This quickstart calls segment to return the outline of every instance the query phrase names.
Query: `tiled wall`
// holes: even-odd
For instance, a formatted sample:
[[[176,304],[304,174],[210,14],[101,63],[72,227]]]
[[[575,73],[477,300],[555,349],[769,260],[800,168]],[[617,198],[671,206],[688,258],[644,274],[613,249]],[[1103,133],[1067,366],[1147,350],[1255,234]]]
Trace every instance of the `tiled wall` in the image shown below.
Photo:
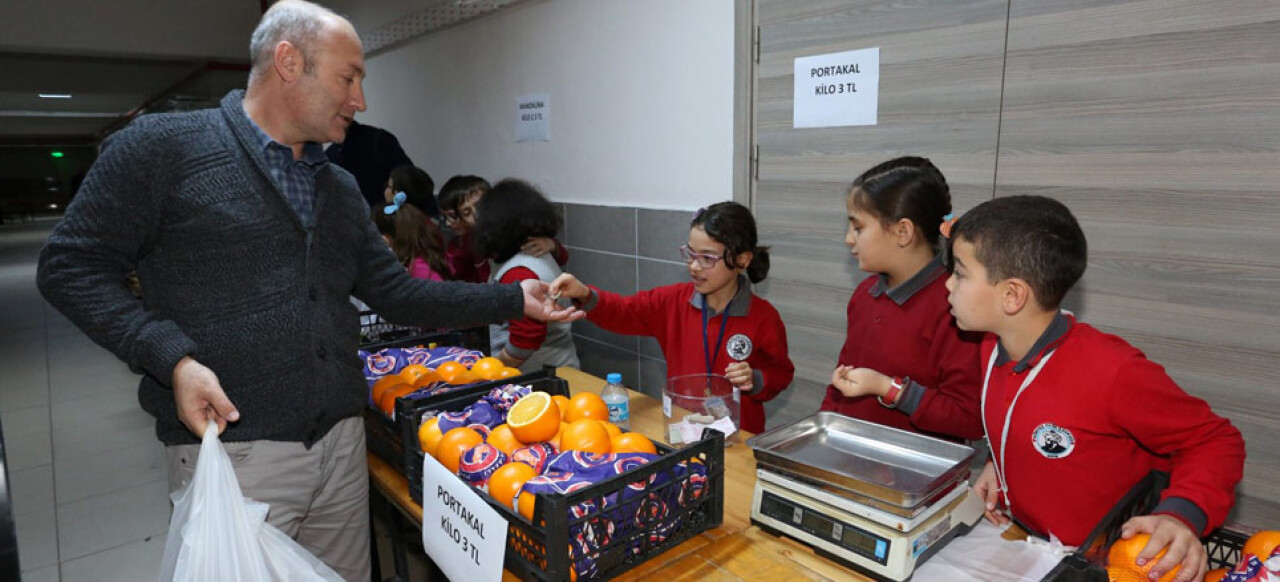
[[[607,290],[630,295],[642,290],[688,280],[687,268],[678,256],[678,247],[687,242],[691,212],[572,204],[562,204],[565,227],[560,238],[569,247],[570,259],[565,269],[587,283]],[[598,376],[613,372],[622,373],[625,385],[659,398],[666,379],[665,361],[657,342],[651,338],[620,335],[603,330],[586,320],[574,323],[575,341],[583,370]],[[766,405],[769,428],[817,411],[824,386],[798,379],[787,391]],[[767,297],[767,280],[756,290]]]

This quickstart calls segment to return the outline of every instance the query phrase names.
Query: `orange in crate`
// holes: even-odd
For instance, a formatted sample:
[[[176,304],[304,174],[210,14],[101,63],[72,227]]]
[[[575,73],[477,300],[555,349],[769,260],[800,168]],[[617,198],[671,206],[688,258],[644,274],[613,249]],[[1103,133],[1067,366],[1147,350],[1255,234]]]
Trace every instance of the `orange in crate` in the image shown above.
[[[438,417],[433,417],[423,422],[420,426],[418,433],[420,447],[423,452],[435,458],[439,443],[443,435],[438,424]]]
[[[569,409],[570,403],[570,399],[566,396],[557,394],[552,396],[552,398],[559,408],[561,421],[563,421]]]
[[[385,390],[378,402],[379,408],[389,417],[393,416],[395,403],[396,398],[412,393],[416,390],[413,386],[401,382]]]
[[[463,370],[448,380],[448,383],[452,385],[461,385],[473,383],[481,380],[481,378],[477,377],[474,373],[468,370]]]
[[[525,444],[544,442],[555,436],[560,424],[560,415],[557,405],[546,392],[534,391],[518,400],[508,412],[507,423],[516,439]]]
[[[601,421],[601,423],[609,433],[611,439],[617,437],[624,432],[616,425],[611,422],[605,421]]]
[[[452,384],[455,376],[468,370],[462,363],[454,361],[446,361],[438,365],[436,372],[443,380]]]
[[[1143,566],[1139,566],[1136,561],[1138,556],[1150,539],[1149,534],[1138,534],[1127,540],[1118,538],[1112,545],[1108,554],[1107,572],[1111,582],[1149,582],[1148,574],[1150,570],[1166,554],[1167,548],[1163,549]],[[1176,577],[1181,566],[1176,566],[1159,578],[1157,582],[1170,582]]]
[[[381,398],[387,389],[400,384],[404,383],[403,379],[394,374],[389,374],[377,379],[371,387],[371,401],[376,405],[381,402]]]
[[[1274,550],[1280,543],[1280,531],[1276,530],[1264,530],[1256,533],[1247,539],[1242,548],[1242,559],[1245,554],[1252,554],[1258,557],[1260,561],[1266,561],[1271,555]]]
[[[612,438],[612,452],[617,453],[642,453],[657,454],[657,450],[652,441],[643,435],[633,432],[626,432]]]
[[[589,419],[583,419],[566,424],[560,437],[560,451],[578,451],[602,454],[606,454],[612,451],[612,443],[608,432],[600,421]]]
[[[1204,578],[1204,582],[1221,582],[1230,572],[1230,570],[1226,568],[1218,568],[1207,572]]]
[[[504,379],[519,376],[521,373],[519,369],[509,367],[505,367],[497,373],[495,379]]]
[[[434,371],[432,369],[420,364],[411,364],[402,369],[398,374],[403,381],[413,386],[420,377]]]
[[[499,468],[490,478],[488,484],[488,494],[500,502],[517,511],[516,497],[523,487],[526,481],[537,475],[537,471],[525,463],[511,462]]]
[[[498,379],[498,375],[506,366],[500,359],[493,357],[486,357],[477,361],[471,366],[470,371],[481,379],[490,380]]]
[[[575,395],[570,399],[568,410],[563,417],[566,422],[572,422],[582,419],[590,419],[604,421],[609,419],[608,407],[599,395],[588,392],[583,392]]]
[[[462,455],[472,448],[484,442],[483,437],[475,430],[465,427],[457,427],[444,434],[438,443],[436,458],[446,469],[455,474],[457,473]]]
[[[427,372],[418,376],[418,378],[411,383],[416,388],[420,388],[439,382],[443,380],[436,371],[428,368]]]
[[[522,447],[522,443],[516,439],[509,426],[504,423],[492,429],[485,441],[505,454],[509,456],[513,453],[515,449]]]

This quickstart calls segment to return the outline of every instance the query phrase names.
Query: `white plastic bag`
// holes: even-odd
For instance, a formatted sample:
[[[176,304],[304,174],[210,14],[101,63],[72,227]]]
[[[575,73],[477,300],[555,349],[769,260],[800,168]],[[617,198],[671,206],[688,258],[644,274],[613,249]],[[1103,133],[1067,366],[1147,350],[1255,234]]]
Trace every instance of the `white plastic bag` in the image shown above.
[[[216,423],[210,421],[204,435],[195,471],[191,482],[172,495],[174,507],[159,578],[161,582],[273,581],[321,582],[343,582],[339,575],[282,532],[265,521],[268,505],[243,497],[232,464],[219,439]]]

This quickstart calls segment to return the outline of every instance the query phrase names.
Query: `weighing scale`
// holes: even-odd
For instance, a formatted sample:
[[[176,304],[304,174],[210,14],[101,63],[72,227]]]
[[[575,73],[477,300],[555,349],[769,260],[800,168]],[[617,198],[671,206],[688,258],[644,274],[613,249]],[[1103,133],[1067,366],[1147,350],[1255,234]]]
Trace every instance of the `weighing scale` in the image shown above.
[[[844,564],[883,580],[904,581],[922,563],[955,535],[980,521],[984,509],[982,500],[970,491],[968,466],[974,454],[973,448],[821,411],[816,415],[750,438],[747,444],[755,449],[758,467],[751,512],[752,522],[771,532],[791,537]]]

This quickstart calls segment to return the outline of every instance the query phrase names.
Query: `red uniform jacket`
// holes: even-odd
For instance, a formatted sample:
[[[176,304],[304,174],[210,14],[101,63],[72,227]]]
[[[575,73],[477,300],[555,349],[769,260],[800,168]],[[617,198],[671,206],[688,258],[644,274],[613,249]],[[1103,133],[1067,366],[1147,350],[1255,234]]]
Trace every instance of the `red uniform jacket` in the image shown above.
[[[853,292],[847,308],[847,337],[838,359],[839,364],[873,369],[885,375],[910,378],[910,385],[898,398],[898,410],[882,407],[874,396],[846,397],[830,384],[820,409],[909,431],[927,433],[952,439],[979,439],[982,435],[979,407],[981,372],[979,359],[980,335],[960,332],[950,312],[945,285],[947,273],[940,260],[936,259],[919,273],[892,290],[884,290],[885,283],[878,277],[867,277]]]
[[[1242,437],[1229,421],[1214,414],[1206,402],[1183,392],[1162,369],[1125,341],[1073,320],[1063,337],[1037,354],[1024,358],[1021,372],[1014,361],[995,365],[996,337],[990,336],[982,343],[982,367],[992,366],[983,397],[984,422],[998,469],[1003,473],[1008,506],[1014,516],[1039,533],[1056,535],[1064,544],[1077,545],[1125,493],[1152,469],[1170,470],[1171,482],[1153,513],[1168,513],[1183,520],[1201,537],[1222,523],[1234,502],[1234,487],[1242,477],[1245,452]],[[1034,379],[1017,394],[1036,364],[1047,358]]]
[[[702,330],[701,297],[690,282],[654,288],[628,297],[593,288],[597,298],[594,306],[588,305],[588,319],[606,330],[624,334],[652,336],[658,341],[666,359],[668,377],[707,373]],[[745,431],[757,433],[765,429],[764,403],[775,397],[791,383],[795,368],[789,358],[785,327],[777,311],[769,302],[754,295],[744,277],[739,279],[739,292],[728,309],[728,321],[725,325],[724,342],[715,353],[710,373],[723,374],[728,365],[738,360],[730,355],[731,346],[748,351],[745,360],[758,375],[752,392],[741,394],[740,427]],[[716,341],[725,314],[721,313],[708,320],[708,343]]]

